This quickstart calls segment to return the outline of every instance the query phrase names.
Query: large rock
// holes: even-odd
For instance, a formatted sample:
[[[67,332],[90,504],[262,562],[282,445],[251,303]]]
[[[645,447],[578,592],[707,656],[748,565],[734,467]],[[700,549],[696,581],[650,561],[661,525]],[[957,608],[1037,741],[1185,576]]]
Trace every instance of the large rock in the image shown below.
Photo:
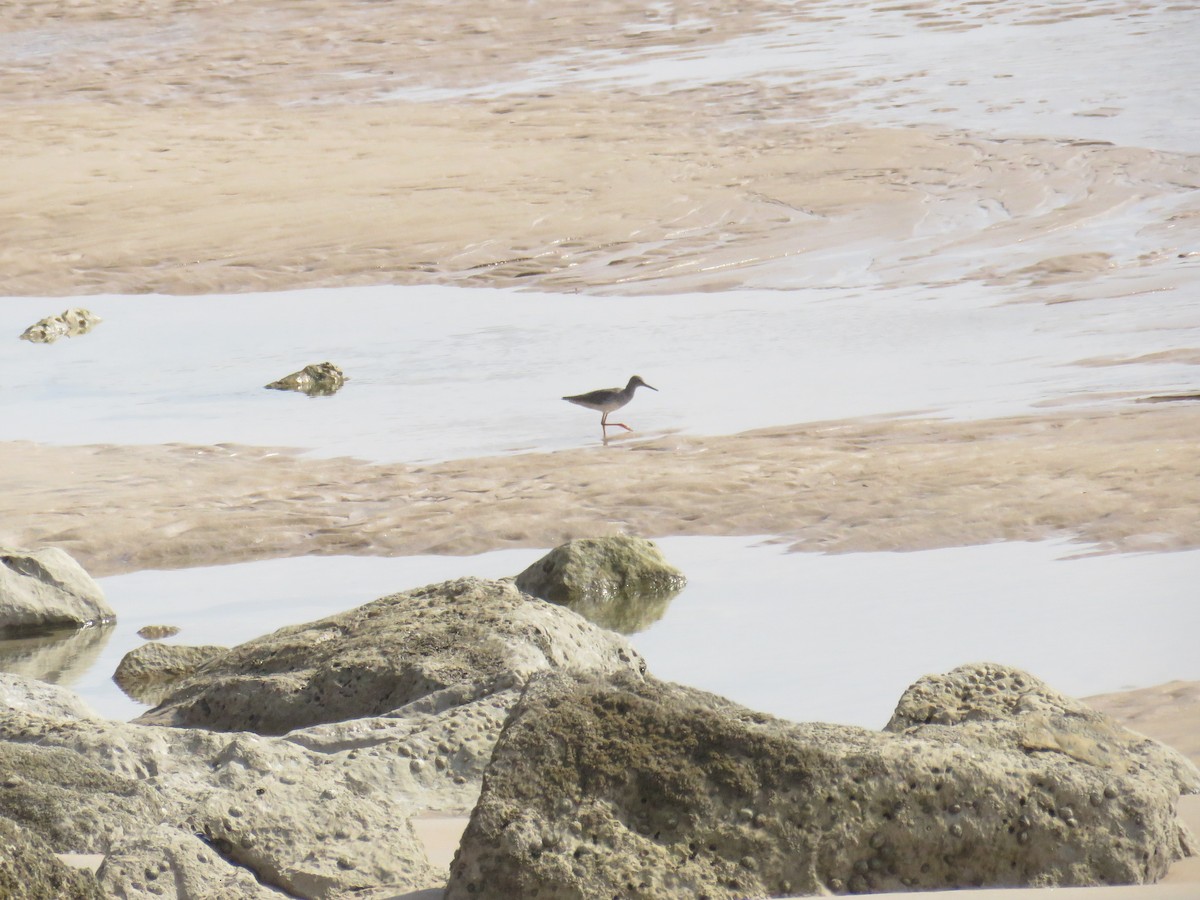
[[[1008,717],[879,733],[846,726],[787,723],[693,689],[626,675],[612,680],[555,674],[533,682],[511,715],[494,752],[481,795],[453,865],[447,900],[496,897],[583,898],[690,896],[729,898],[963,888],[990,885],[1093,885],[1154,881],[1187,850],[1187,836],[1174,813],[1178,795],[1195,784],[1196,768],[1164,747],[1157,752],[1172,759],[1168,766],[1141,766],[1147,758],[1123,750],[1144,740],[1104,721],[1102,734],[1120,736],[1122,744],[1103,742],[1112,756],[1083,759],[1047,742],[1030,746],[1019,700],[999,699],[991,707],[1016,710]],[[1015,681],[992,680],[997,693],[1018,688]],[[1084,732],[1087,719],[1077,720],[1072,733]]]
[[[975,740],[986,740],[990,732],[1030,753],[1055,752],[1101,768],[1150,773],[1165,783],[1177,783],[1182,793],[1200,793],[1200,775],[1190,761],[1170,747],[1120,726],[1112,718],[1075,699],[1063,695],[1027,672],[998,664],[982,663],[963,666],[942,675],[925,676],[906,689],[884,730],[941,740],[946,733],[956,740],[971,734]]]
[[[68,867],[55,856],[48,844],[36,835],[18,827],[14,822],[0,816],[0,896],[9,900],[103,900],[104,896],[96,880],[91,873]]]
[[[0,548],[0,633],[10,634],[56,628],[89,626],[115,621],[115,614],[106,602],[101,587],[67,554],[59,548],[46,548],[34,551]]]
[[[85,308],[70,308],[60,314],[44,318],[29,327],[20,335],[20,339],[38,343],[52,343],[62,337],[71,337],[88,332],[103,320]]]
[[[467,578],[384,597],[348,612],[307,624],[287,628],[241,645],[206,664],[164,702],[137,719],[139,723],[280,734],[310,725],[375,716],[419,702],[421,712],[438,712],[522,686],[532,674],[553,669],[605,672],[645,668],[639,656],[625,640],[590,624],[568,610],[527,597],[509,583]]]
[[[655,544],[643,538],[619,535],[614,537],[576,539],[559,546],[516,576],[516,584],[521,590],[552,603],[566,606],[603,627],[630,634],[643,630],[661,618],[671,600],[687,583],[683,574],[669,564]]]
[[[76,717],[70,706],[55,705],[56,715],[42,715],[13,685],[14,702],[0,708],[0,772],[20,772],[0,784],[0,815],[11,815],[59,851],[106,853],[99,880],[113,897],[206,896],[261,898],[277,888],[290,896],[312,898],[381,898],[443,886],[446,876],[432,868],[410,822],[415,812],[464,812],[475,803],[487,762],[506,715],[530,677],[542,671],[641,672],[645,665],[625,641],[567,610],[527,596],[508,583],[466,579],[380,599],[357,610],[250,642],[202,665],[173,699],[148,718],[155,722],[201,720],[209,727],[230,727],[239,720],[289,735],[281,737],[180,727],[165,728]]]
[[[0,813],[43,838],[55,852],[86,852],[107,854],[98,876],[112,897],[175,896],[260,897],[270,892],[246,889],[252,880],[300,898],[385,897],[439,885],[445,879],[429,863],[409,820],[415,811],[426,809],[425,796],[410,776],[413,753],[397,738],[338,752],[314,752],[286,739],[185,729],[154,728],[101,720],[63,719],[15,709],[0,710],[0,772],[13,773],[0,779]],[[181,894],[183,884],[207,885]]]

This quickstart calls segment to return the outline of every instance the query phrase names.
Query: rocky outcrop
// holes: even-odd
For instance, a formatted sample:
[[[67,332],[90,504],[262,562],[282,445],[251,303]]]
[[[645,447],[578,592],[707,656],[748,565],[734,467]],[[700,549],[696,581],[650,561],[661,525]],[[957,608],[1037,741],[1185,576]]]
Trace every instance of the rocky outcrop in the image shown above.
[[[34,551],[0,548],[0,632],[9,635],[59,628],[89,626],[115,621],[115,614],[106,602],[101,588],[68,554],[57,548],[46,548]]]
[[[65,719],[0,707],[0,773],[0,812],[47,842],[55,852],[87,852],[107,855],[98,875],[112,897],[182,896],[243,897],[271,896],[270,891],[249,887],[258,882],[297,898],[384,897],[438,885],[445,879],[430,866],[408,820],[416,809],[426,809],[427,796],[414,789],[409,769],[416,752],[395,739],[339,752],[315,752],[286,739],[182,729],[153,728],[95,719]],[[193,893],[180,892],[179,884],[200,884]]]
[[[527,597],[507,582],[466,578],[379,599],[356,609],[308,624],[286,628],[239,646],[205,665],[159,706],[138,718],[140,723],[279,734],[312,725],[375,716],[412,705],[412,712],[439,712],[521,687],[532,674],[553,669],[605,672],[645,668],[639,656],[624,639],[589,624],[568,610]]]
[[[342,370],[330,361],[306,366],[301,370],[290,374],[265,386],[267,389],[296,391],[312,396],[329,396],[339,391],[347,380]]]
[[[905,690],[885,730],[939,740],[949,733],[956,741],[968,736],[975,741],[1018,747],[1026,753],[1058,753],[1089,765],[1112,770],[1148,773],[1165,784],[1177,785],[1179,793],[1200,793],[1200,775],[1193,764],[1173,749],[1118,725],[1112,718],[1062,694],[1026,672],[1002,665],[983,663],[959,667],[946,674],[925,676]]]
[[[0,897],[13,900],[103,900],[104,896],[97,881],[90,873],[68,867],[56,857],[48,844],[36,835],[19,827],[8,819],[0,817]]]
[[[576,539],[561,545],[516,576],[516,585],[525,592],[550,602],[568,607],[603,627],[627,634],[643,630],[661,618],[672,598],[687,584],[684,575],[669,564],[655,543],[642,538],[619,535],[611,537]]]
[[[133,649],[123,657],[113,675],[114,682],[130,697],[146,704],[157,704],[167,697],[181,681],[190,676],[203,664],[227,652],[228,648],[214,645],[198,646],[164,644],[152,641]]]
[[[432,868],[409,820],[415,812],[461,813],[473,806],[501,724],[530,677],[545,671],[642,672],[643,662],[622,638],[590,624],[572,612],[521,593],[511,583],[465,579],[381,599],[342,615],[278,632],[208,660],[150,719],[160,722],[195,720],[228,729],[241,720],[288,735],[282,737],[194,728],[165,728],[100,720],[49,696],[44,716],[38,705],[48,687],[10,679],[0,710],[0,772],[18,773],[0,783],[0,816],[10,815],[56,850],[106,854],[97,876],[110,895],[120,897],[268,897],[275,891],[306,898],[385,898],[444,885],[446,875]]]
[[[45,318],[30,326],[20,335],[20,339],[36,343],[52,343],[62,337],[71,337],[87,333],[103,320],[85,308],[71,308],[58,315]]]
[[[989,709],[1009,714],[879,733],[846,726],[786,723],[690,688],[638,677],[580,678],[557,673],[534,681],[515,708],[497,744],[480,799],[452,867],[447,899],[496,897],[583,898],[678,896],[732,898],[975,887],[988,885],[1037,886],[1137,883],[1157,880],[1190,845],[1174,811],[1178,795],[1195,784],[1196,768],[1166,748],[1157,749],[1170,765],[1142,766],[1151,755],[1127,752],[1144,740],[1105,720],[1102,733],[1122,738],[1119,743],[1092,738],[1112,755],[1084,759],[1046,741],[1030,744],[1025,711],[1016,677],[991,679]],[[1042,685],[1038,692],[1044,705],[1071,706]],[[1078,716],[1071,733],[1082,734],[1094,720]]]

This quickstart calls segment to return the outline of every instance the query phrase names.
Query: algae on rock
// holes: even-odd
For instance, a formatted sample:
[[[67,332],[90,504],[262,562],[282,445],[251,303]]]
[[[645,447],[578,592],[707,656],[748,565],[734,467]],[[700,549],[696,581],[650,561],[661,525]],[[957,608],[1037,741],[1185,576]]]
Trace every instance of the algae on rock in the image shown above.
[[[52,343],[62,337],[71,337],[87,333],[103,320],[84,308],[70,308],[60,314],[44,318],[29,327],[20,335],[20,339],[36,343]]]
[[[531,682],[498,741],[481,795],[452,868],[447,900],[537,896],[543,900],[622,897],[705,896],[717,900],[751,897],[1007,886],[1064,886],[1153,882],[1164,875],[1171,862],[1189,853],[1189,838],[1175,812],[1178,796],[1196,785],[1197,769],[1178,753],[1158,746],[1172,764],[1147,768],[1137,748],[1144,738],[1105,722],[1104,735],[1121,735],[1112,760],[1099,764],[1056,749],[1029,749],[1020,698],[1006,698],[995,704],[1015,710],[1009,718],[879,732],[855,727],[781,721],[695,689],[634,676],[578,677],[557,673]]]
[[[331,396],[342,388],[347,380],[342,370],[336,365],[328,361],[323,363],[307,365],[302,369],[264,386],[269,389],[297,391],[312,396]]]
[[[658,547],[644,538],[619,535],[610,537],[576,539],[560,545],[516,576],[516,587],[534,596],[572,609],[596,624],[626,634],[642,631],[661,618],[672,599],[687,584],[684,575],[666,561]]]

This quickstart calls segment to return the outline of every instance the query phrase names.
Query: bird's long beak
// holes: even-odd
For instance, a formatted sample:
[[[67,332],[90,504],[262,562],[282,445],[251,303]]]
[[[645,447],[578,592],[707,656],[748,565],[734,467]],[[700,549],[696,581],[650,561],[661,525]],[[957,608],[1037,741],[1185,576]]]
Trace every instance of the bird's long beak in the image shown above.
[[[658,391],[658,389],[650,385],[643,382],[642,385],[652,390]]]

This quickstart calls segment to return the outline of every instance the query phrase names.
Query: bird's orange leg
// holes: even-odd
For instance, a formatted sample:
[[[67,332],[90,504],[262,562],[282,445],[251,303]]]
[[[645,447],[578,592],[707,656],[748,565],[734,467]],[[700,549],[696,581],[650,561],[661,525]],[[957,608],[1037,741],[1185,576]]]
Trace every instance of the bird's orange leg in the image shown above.
[[[632,430],[629,426],[623,423],[607,423],[607,411],[602,414],[602,433],[606,434],[605,429],[608,427],[620,427],[631,432]]]

